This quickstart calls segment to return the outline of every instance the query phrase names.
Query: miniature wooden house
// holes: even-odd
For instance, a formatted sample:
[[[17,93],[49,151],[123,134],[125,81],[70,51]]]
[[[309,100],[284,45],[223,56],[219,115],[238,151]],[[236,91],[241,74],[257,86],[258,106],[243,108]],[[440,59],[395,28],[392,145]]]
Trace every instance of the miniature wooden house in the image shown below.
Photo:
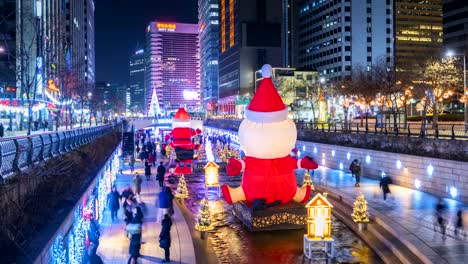
[[[326,193],[323,195],[319,193],[306,205],[308,217],[307,222],[307,235],[309,239],[322,240],[331,236],[331,211],[333,207],[328,201],[326,197]]]
[[[206,187],[210,187],[219,186],[219,167],[215,162],[211,161],[210,161],[204,166],[205,174],[205,183]]]

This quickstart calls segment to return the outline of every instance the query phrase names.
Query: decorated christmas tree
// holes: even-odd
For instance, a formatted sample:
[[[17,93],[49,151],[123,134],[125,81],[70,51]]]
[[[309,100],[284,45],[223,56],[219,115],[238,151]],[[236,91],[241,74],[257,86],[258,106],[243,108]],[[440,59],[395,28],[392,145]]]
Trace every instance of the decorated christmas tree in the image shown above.
[[[205,160],[206,159],[206,155],[205,146],[202,144],[201,144],[196,152],[196,154],[198,158],[199,161]]]
[[[303,186],[311,186],[311,190],[314,190],[315,189],[309,172],[307,169],[304,174]]]
[[[210,212],[209,211],[208,201],[204,198],[203,198],[200,203],[199,216],[196,223],[195,228],[199,231],[203,232],[211,230],[214,228],[211,224]]]
[[[177,198],[184,199],[188,198],[188,192],[185,180],[183,173],[181,177],[180,177],[178,185],[176,191],[175,197]]]
[[[358,223],[369,222],[369,215],[367,206],[367,202],[363,194],[361,192],[357,197],[354,203],[353,212],[351,215],[354,221]]]
[[[167,145],[165,149],[166,151],[166,155],[169,159],[171,154],[172,148],[170,145]]]

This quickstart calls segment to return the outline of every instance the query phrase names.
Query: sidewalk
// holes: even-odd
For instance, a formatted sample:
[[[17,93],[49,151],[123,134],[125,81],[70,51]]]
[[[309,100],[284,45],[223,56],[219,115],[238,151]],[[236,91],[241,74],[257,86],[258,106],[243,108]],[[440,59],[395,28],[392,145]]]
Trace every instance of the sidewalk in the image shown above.
[[[155,207],[156,201],[160,188],[155,178],[156,167],[152,169],[152,179],[148,182],[144,175],[144,169],[141,162],[137,161],[135,165],[136,170],[141,176],[143,181],[142,183],[141,200],[145,203],[143,223],[143,229],[142,244],[140,252],[141,256],[138,261],[139,264],[152,263],[160,263],[164,258],[164,250],[159,247],[159,235],[161,228],[161,224],[156,222],[158,209]],[[122,207],[118,213],[118,218],[113,224],[111,219],[109,210],[104,211],[104,219],[101,225],[101,234],[98,252],[105,264],[120,264],[127,263],[129,256],[128,250],[130,240],[125,237],[125,225],[122,219]],[[174,204],[173,224],[171,230],[171,246],[170,251],[171,263],[182,263],[187,264],[196,263],[193,244],[189,229],[178,207]],[[128,168],[116,180],[116,185],[120,193],[127,184],[133,187],[133,176]]]
[[[423,192],[394,185],[390,186],[391,194],[384,202],[382,191],[380,190],[378,181],[365,178],[361,178],[361,187],[354,187],[354,180],[349,173],[322,167],[315,171],[313,178],[314,185],[327,187],[338,191],[353,200],[359,192],[362,192],[368,202],[369,207],[391,218],[400,224],[401,227],[418,239],[418,241],[412,241],[416,246],[419,245],[431,248],[438,255],[437,258],[432,259],[434,263],[465,263],[468,258],[468,240],[467,236],[468,216],[468,205],[451,199],[443,199],[448,208],[449,222],[446,239],[443,239],[439,226],[434,230],[435,214],[435,206],[438,200],[436,196]],[[463,217],[465,230],[460,233],[458,238],[454,234],[454,225],[456,211],[459,207],[463,208]]]

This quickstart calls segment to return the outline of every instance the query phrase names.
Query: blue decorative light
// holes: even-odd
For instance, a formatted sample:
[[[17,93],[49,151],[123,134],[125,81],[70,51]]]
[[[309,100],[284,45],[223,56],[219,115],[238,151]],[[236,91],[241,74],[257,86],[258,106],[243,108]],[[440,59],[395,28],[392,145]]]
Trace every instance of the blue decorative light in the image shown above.
[[[415,188],[418,189],[421,187],[421,181],[419,179],[415,179],[414,182]]]
[[[322,166],[325,166],[326,162],[325,163],[325,158],[322,158]]]
[[[432,176],[434,171],[434,168],[430,163],[427,167],[427,172],[429,176]]]
[[[347,160],[350,160],[351,155],[348,151],[347,156]]]
[[[335,150],[332,150],[331,154],[333,158],[335,155]]]
[[[365,159],[366,163],[369,164],[371,160],[371,158],[368,154]]]
[[[384,173],[382,170],[381,175],[382,178],[386,176],[385,171]]]
[[[306,149],[306,146],[304,144],[302,149],[305,153]]]
[[[402,164],[400,160],[397,160],[396,165],[397,169],[401,169],[402,165]]]
[[[454,198],[458,195],[458,191],[457,188],[456,188],[453,186],[452,185],[449,189],[449,192],[452,198]]]
[[[63,237],[60,235],[58,235],[55,242],[52,247],[52,258],[53,264],[65,264],[67,263],[66,254],[66,249],[64,245]]]
[[[341,162],[340,161],[339,166],[340,170],[343,170],[343,163]]]
[[[313,151],[316,155],[317,151],[317,148],[315,146]]]

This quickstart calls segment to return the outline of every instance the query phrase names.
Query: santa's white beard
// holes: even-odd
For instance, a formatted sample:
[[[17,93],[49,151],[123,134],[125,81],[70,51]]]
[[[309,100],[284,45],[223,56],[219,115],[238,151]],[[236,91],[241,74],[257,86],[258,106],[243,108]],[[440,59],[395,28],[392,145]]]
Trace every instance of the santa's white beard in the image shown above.
[[[247,156],[263,159],[281,158],[290,154],[295,145],[297,137],[297,132],[295,124],[289,119],[280,122],[268,123],[257,123],[244,119],[239,128],[239,140]]]
[[[185,122],[177,121],[173,121],[172,124],[172,128],[183,127],[191,127],[191,122],[189,121]]]

